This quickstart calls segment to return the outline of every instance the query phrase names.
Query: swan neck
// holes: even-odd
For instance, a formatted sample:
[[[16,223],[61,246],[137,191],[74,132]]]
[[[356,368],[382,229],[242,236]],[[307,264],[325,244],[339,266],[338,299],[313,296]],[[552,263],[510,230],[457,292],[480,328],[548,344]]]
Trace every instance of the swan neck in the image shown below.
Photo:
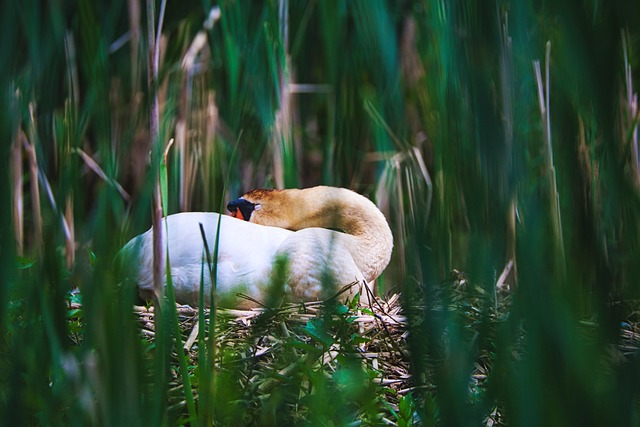
[[[374,203],[367,198],[348,189],[329,187],[315,187],[310,189],[298,190],[290,195],[294,201],[292,205],[296,211],[297,222],[290,229],[295,230],[311,227],[319,227],[337,230],[343,233],[352,256],[369,282],[379,275],[389,262],[393,246],[393,237],[386,219]]]

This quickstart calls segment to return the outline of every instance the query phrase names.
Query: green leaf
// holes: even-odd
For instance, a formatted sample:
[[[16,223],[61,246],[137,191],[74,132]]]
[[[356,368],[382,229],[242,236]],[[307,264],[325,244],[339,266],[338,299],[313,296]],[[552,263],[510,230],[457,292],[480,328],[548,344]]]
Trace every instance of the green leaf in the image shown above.
[[[292,340],[285,343],[287,347],[297,348],[311,353],[318,351],[318,349],[312,345],[309,344],[301,341],[296,340]]]
[[[74,292],[76,291],[72,292],[71,292],[69,296],[69,302],[72,303],[82,304],[82,294],[79,292]]]
[[[353,335],[352,333],[352,342],[355,344],[367,343],[371,341],[371,339],[364,337],[354,333]]]
[[[80,317],[82,316],[83,310],[81,309],[72,309],[67,312],[67,318],[71,319],[75,318]]]
[[[336,314],[344,314],[348,313],[349,309],[346,305],[342,304],[340,304],[336,306],[335,309]]]
[[[17,268],[21,270],[29,269],[30,268],[35,264],[35,260],[33,259],[22,257],[21,258],[20,256],[16,258],[17,264]]]
[[[160,163],[159,174],[160,181],[161,199],[162,207],[164,215],[168,214],[168,178],[166,158]]]
[[[374,316],[376,314],[370,309],[365,307],[361,307],[361,310],[363,314]]]
[[[95,266],[97,259],[97,258],[94,252],[89,248],[87,248],[87,251],[89,259],[89,263],[91,267],[95,267]]]
[[[359,303],[361,295],[359,291],[353,298],[352,300],[348,302],[349,306],[349,308],[353,310],[354,309],[358,308]]]
[[[335,341],[333,337],[326,332],[325,327],[324,320],[317,318],[313,318],[306,323],[305,330],[310,337],[319,342],[326,348],[330,347]]]

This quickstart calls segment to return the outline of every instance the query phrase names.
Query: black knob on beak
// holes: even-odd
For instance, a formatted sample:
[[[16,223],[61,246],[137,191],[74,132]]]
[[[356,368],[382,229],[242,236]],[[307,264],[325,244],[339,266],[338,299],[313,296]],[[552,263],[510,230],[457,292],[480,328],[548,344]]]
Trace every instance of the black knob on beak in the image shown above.
[[[242,220],[249,221],[254,210],[256,205],[250,202],[243,198],[239,198],[229,202],[227,205],[227,209],[231,212],[231,216]]]

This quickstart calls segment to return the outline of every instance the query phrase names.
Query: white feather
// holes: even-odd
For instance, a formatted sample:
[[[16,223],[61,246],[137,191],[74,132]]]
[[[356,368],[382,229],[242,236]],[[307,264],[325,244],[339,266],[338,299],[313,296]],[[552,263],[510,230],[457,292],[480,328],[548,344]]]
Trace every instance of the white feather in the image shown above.
[[[216,285],[218,292],[225,296],[241,291],[256,299],[261,299],[261,290],[268,282],[274,256],[281,243],[294,232],[285,229],[259,225],[215,213],[190,212],[171,215],[164,219],[169,230],[166,239],[168,247],[172,278],[177,302],[195,304],[198,300],[203,265],[204,245],[199,225],[203,224],[208,245],[212,256],[217,241],[218,249]],[[153,290],[153,235],[151,229],[128,242],[122,250],[120,257],[134,258],[139,262],[126,262],[134,267],[128,271],[129,277],[138,283],[140,290],[149,292]],[[209,272],[205,268],[203,278],[207,300],[210,294],[211,282]],[[219,239],[215,239],[219,220],[221,221]],[[163,264],[162,272],[166,271]]]

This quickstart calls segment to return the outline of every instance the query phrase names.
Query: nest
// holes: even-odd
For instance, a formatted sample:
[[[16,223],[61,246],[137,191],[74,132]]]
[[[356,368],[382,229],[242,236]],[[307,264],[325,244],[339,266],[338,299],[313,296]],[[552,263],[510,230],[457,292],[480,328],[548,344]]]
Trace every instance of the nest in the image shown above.
[[[354,304],[348,308],[340,304],[329,309],[326,303],[320,302],[289,304],[276,309],[258,308],[245,310],[229,309],[217,309],[215,328],[216,352],[215,371],[233,370],[236,374],[236,381],[245,384],[253,383],[258,390],[265,393],[278,385],[278,378],[289,374],[300,365],[300,360],[288,360],[280,353],[287,353],[284,348],[290,349],[291,343],[305,348],[297,353],[317,367],[321,367],[328,377],[337,371],[343,357],[358,361],[376,376],[370,380],[385,389],[386,399],[390,409],[398,410],[398,400],[412,390],[407,343],[407,320],[402,311],[399,294],[394,294],[385,299],[377,298],[368,306]],[[177,309],[184,350],[190,359],[190,365],[198,365],[199,309],[180,305]],[[150,340],[154,339],[156,330],[153,306],[135,306],[134,310],[140,322],[142,334]],[[208,328],[210,321],[210,309],[204,309],[204,315]],[[183,398],[178,391],[173,403],[179,406]],[[176,391],[181,389],[180,380],[177,375],[174,384]]]
[[[214,370],[222,375],[231,371],[233,385],[245,390],[254,389],[260,400],[299,373],[301,363],[323,372],[326,378],[332,378],[346,361],[356,361],[368,373],[370,382],[382,401],[375,419],[394,426],[403,398],[410,399],[425,392],[437,394],[436,379],[431,368],[428,375],[412,376],[409,334],[424,321],[424,307],[409,304],[417,311],[412,314],[403,312],[402,296],[396,293],[384,298],[377,297],[367,306],[351,303],[349,307],[318,302],[290,304],[274,309],[261,308],[246,310],[216,309],[215,337],[217,352]],[[487,316],[485,291],[469,282],[464,274],[455,271],[440,289],[447,289],[450,298],[443,298],[439,292],[432,296],[434,303],[431,309],[441,313],[446,306],[462,315],[471,335],[475,334],[488,319],[493,328],[506,319],[511,305],[511,291],[506,287],[498,288],[491,298],[495,303]],[[184,350],[190,358],[190,365],[198,365],[198,309],[187,306],[177,306]],[[485,389],[491,366],[490,349],[484,349],[478,354],[471,373],[469,386],[472,393]],[[135,306],[135,311],[140,321],[142,333],[151,341],[155,334],[154,307]],[[487,426],[503,425],[504,420],[498,407],[494,407],[484,421]],[[175,375],[173,402],[176,407],[184,406],[180,377]],[[448,340],[446,333],[430,342],[435,347],[442,347],[442,352],[434,352],[446,358]],[[424,361],[430,366],[434,363],[432,355],[423,354]],[[204,309],[205,321],[209,325],[210,311]],[[291,346],[303,348],[292,356]],[[416,295],[416,301],[423,301],[422,295]]]

